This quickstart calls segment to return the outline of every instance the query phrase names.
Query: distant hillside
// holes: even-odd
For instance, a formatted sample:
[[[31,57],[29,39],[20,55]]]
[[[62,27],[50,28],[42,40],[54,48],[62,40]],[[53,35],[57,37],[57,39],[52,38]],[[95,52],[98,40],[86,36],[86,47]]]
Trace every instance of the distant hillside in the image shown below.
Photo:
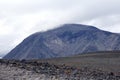
[[[47,62],[53,64],[59,65],[64,64],[71,66],[75,66],[79,68],[84,67],[95,68],[93,69],[97,68],[95,69],[100,69],[102,70],[111,72],[111,71],[116,73],[118,72],[119,74],[120,66],[119,68],[120,64],[120,51],[106,51],[102,52],[97,52],[86,54],[87,53],[83,54],[79,54],[74,56],[66,57],[56,58],[48,59],[38,60],[36,61],[43,62]]]
[[[21,43],[17,46],[3,58],[6,59],[43,59],[47,58],[62,57],[69,56],[81,53],[93,52],[100,51],[107,51],[120,50],[120,35],[116,33],[106,32],[108,31],[103,31],[93,26],[84,25],[78,24],[65,24],[63,25],[62,25],[58,28],[44,32],[39,32],[32,35],[28,37]]]

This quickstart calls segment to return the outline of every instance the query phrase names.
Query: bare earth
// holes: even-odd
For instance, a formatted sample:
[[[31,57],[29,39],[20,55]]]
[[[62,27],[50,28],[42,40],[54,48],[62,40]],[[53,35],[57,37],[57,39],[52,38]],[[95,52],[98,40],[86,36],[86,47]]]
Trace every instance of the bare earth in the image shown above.
[[[119,52],[101,52],[103,53],[95,54],[97,53],[91,54],[77,55],[72,57],[58,58],[42,60],[30,60],[28,61],[24,60],[20,61],[14,60],[0,60],[0,80],[120,80],[120,56]]]

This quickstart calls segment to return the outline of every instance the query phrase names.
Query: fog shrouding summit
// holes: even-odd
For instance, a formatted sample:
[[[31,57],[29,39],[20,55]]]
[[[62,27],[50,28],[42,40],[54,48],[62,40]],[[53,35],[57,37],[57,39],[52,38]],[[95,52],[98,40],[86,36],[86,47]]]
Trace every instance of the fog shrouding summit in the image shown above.
[[[11,50],[25,38],[31,34],[35,32],[41,31],[45,31],[56,27],[59,25],[66,23],[77,23],[91,25],[95,26],[101,29],[113,32],[117,32],[120,33],[120,10],[120,0],[77,0],[0,0],[0,45],[1,49],[0,50],[0,54],[5,54],[9,52]]]
[[[91,26],[84,25],[78,24],[65,24],[60,27],[55,29],[44,32],[39,32],[32,35],[28,37],[21,43],[16,47],[9,53],[3,58],[6,59],[21,59],[19,60],[26,59],[43,59],[47,58],[62,57],[71,56],[76,54],[92,52],[103,51],[113,51],[120,50],[120,35],[118,34],[113,33],[105,31],[103,31],[95,27]]]

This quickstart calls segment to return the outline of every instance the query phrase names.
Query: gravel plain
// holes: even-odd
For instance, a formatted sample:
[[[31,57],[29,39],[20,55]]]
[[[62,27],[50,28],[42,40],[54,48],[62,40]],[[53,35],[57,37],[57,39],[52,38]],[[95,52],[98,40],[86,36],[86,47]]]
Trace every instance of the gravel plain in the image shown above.
[[[23,61],[9,60],[10,61],[6,60],[0,60],[0,80],[120,80],[120,76],[113,73],[114,72],[109,72],[103,71],[99,69],[92,68],[86,67],[77,68],[77,67],[70,66],[64,65],[66,64],[60,65],[56,65],[45,62],[33,61],[29,61],[21,60]]]

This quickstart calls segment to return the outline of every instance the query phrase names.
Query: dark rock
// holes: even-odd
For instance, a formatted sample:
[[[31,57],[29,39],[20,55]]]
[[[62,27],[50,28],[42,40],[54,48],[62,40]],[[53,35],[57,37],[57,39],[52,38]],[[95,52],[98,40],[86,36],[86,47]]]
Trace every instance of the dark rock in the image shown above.
[[[18,60],[27,59],[42,59],[49,58],[60,57],[69,56],[77,54],[90,52],[103,51],[107,51],[120,50],[120,35],[118,34],[113,33],[105,31],[103,31],[92,26],[83,25],[79,24],[65,24],[58,28],[44,32],[39,32],[32,35],[28,37],[21,43],[17,46],[10,52],[4,57],[2,58],[5,59],[20,59]]]

